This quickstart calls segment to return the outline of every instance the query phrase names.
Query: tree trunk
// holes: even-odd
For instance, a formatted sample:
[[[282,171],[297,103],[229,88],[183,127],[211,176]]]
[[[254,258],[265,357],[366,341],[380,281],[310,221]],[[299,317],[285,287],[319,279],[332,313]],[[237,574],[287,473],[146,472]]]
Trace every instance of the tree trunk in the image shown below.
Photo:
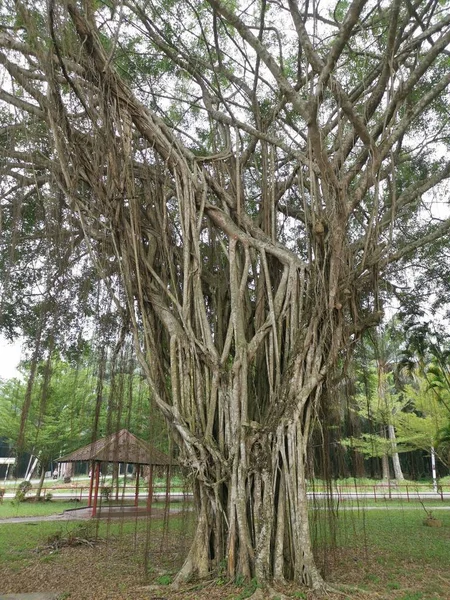
[[[111,486],[113,491],[114,489],[114,493],[115,501],[118,502],[119,498],[119,479],[120,463],[113,463],[112,470],[112,479]]]
[[[41,462],[40,478],[39,480],[37,490],[36,488],[35,500],[38,501],[40,500],[41,496],[42,489],[44,484],[46,468],[47,468],[48,464],[47,462]]]
[[[384,454],[381,459],[382,465],[382,479],[385,480],[389,481],[390,479],[390,475],[389,456],[386,454]]]
[[[59,178],[78,214],[105,230],[123,284],[117,299],[125,297],[138,357],[155,402],[169,423],[180,446],[180,460],[194,475],[198,523],[191,550],[175,582],[197,575],[203,577],[225,560],[229,577],[256,578],[260,584],[288,579],[319,589],[326,588],[314,562],[309,531],[305,470],[308,438],[320,403],[325,379],[361,332],[381,318],[377,306],[358,314],[361,298],[356,294],[353,241],[349,236],[349,186],[342,186],[327,156],[313,102],[307,116],[308,154],[305,172],[311,174],[311,185],[303,185],[304,168],[292,172],[303,210],[300,246],[279,243],[276,211],[278,186],[287,176],[277,179],[278,149],[264,138],[256,140],[257,163],[241,149],[241,133],[233,131],[235,156],[222,162],[203,163],[175,137],[165,121],[153,114],[120,78],[91,24],[72,2],[66,6],[83,47],[78,57],[91,82],[97,82],[102,92],[83,99],[103,116],[95,121],[95,138],[99,161],[93,161],[92,150],[79,140],[79,134],[61,100],[60,83],[49,65],[49,97],[57,108],[50,113],[51,126],[63,176]],[[135,131],[143,136],[145,163],[140,180],[131,151]],[[108,266],[101,245],[93,250],[100,265]],[[219,140],[222,131],[214,129],[213,140]],[[361,274],[371,266],[362,264]]]
[[[389,425],[388,428],[389,438],[391,442],[392,446],[392,459],[395,479],[398,481],[404,480],[404,477],[401,466],[398,451],[397,453],[396,438],[395,429],[393,425]]]
[[[325,589],[325,584],[315,565],[310,538],[307,503],[305,469],[307,431],[310,421],[310,415],[304,415],[303,421],[294,417],[289,424],[280,425],[273,433],[242,424],[236,451],[228,472],[213,468],[211,472],[220,476],[220,481],[204,481],[197,479],[195,487],[195,504],[198,510],[198,522],[193,544],[183,567],[178,574],[175,583],[185,581],[193,576],[205,577],[226,558],[228,577],[233,579],[240,575],[248,579],[256,578],[260,582],[293,580],[300,584],[305,584],[315,589]]]

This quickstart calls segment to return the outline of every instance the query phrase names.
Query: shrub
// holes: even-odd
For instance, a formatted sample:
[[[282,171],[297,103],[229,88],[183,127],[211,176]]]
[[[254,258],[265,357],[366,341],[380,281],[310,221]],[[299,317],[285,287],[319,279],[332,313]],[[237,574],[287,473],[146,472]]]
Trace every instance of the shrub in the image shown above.
[[[112,492],[112,488],[113,487],[104,485],[100,488],[102,500],[109,501]]]
[[[32,486],[31,482],[25,480],[20,483],[18,487],[19,491],[22,491],[25,495],[30,489],[31,491]]]
[[[17,490],[15,496],[15,502],[20,503],[25,501],[25,497],[26,497],[24,492],[20,490]]]
[[[6,488],[0,488],[0,504],[4,503],[3,502],[4,495],[6,490],[4,489]]]
[[[28,481],[22,481],[19,485],[15,495],[15,500],[18,502],[23,502],[25,501],[27,492],[31,490],[32,486],[32,484]]]

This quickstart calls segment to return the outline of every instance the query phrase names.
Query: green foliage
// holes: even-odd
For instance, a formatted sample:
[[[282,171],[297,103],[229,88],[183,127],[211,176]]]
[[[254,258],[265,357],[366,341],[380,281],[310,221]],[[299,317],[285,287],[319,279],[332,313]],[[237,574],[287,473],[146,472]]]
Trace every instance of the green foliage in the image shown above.
[[[104,485],[103,484],[100,488],[101,496],[104,501],[108,502],[110,499],[112,491],[112,486]]]
[[[173,580],[173,576],[170,574],[165,574],[160,576],[155,580],[156,584],[161,585],[169,585],[171,584]]]
[[[338,1],[335,6],[333,16],[337,22],[341,23],[346,15],[349,4],[348,0],[338,0]]]
[[[15,495],[15,501],[19,503],[24,502],[26,498],[26,494],[31,490],[32,486],[32,484],[28,481],[22,481],[19,485]]]
[[[235,596],[235,600],[244,600],[254,594],[258,587],[258,582],[254,577],[250,582],[246,582],[242,579],[238,577],[235,582],[235,585],[243,588],[241,592]]]
[[[24,493],[26,493],[31,490],[32,486],[31,482],[26,480],[20,483],[18,487],[19,491],[21,491]]]
[[[152,443],[167,451],[167,433],[161,418],[156,416],[150,421],[151,403],[148,388],[138,371],[115,374],[114,381],[109,375],[102,384],[102,395],[98,403],[98,378],[93,365],[94,359],[89,353],[75,361],[63,360],[56,353],[51,362],[51,371],[49,382],[45,383],[46,364],[40,362],[34,381],[25,429],[22,449],[38,456],[43,463],[67,453],[91,441],[94,418],[97,413],[97,436],[101,437],[125,427],[144,440],[152,439]],[[27,380],[30,374],[30,365],[25,363],[22,368],[23,379],[0,380],[0,437],[6,438],[12,448],[16,448],[27,390]],[[126,403],[127,409],[123,411],[116,410],[122,401]]]

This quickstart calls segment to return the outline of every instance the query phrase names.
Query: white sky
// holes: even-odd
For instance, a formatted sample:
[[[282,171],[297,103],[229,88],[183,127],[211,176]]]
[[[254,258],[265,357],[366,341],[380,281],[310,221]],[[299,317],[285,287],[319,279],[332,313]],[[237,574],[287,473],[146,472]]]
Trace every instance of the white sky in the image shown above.
[[[6,379],[19,376],[18,372],[16,369],[21,359],[21,342],[19,341],[12,344],[9,343],[0,335],[0,378]]]

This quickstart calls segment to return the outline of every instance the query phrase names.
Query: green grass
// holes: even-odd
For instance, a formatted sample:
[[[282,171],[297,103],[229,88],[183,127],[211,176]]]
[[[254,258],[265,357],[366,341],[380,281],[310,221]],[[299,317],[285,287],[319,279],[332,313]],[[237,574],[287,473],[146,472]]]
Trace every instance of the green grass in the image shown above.
[[[329,489],[331,484],[334,490],[339,487],[344,489],[349,492],[358,490],[361,491],[373,491],[374,487],[378,490],[382,493],[389,489],[388,483],[378,479],[362,478],[345,478],[333,480],[331,483],[318,479],[308,481],[308,491],[325,491]],[[405,480],[398,482],[391,481],[391,488],[394,492],[397,487],[399,491],[405,492],[407,488],[412,494],[415,489],[425,491],[431,491],[433,488],[433,483],[431,479],[428,480]],[[444,491],[450,490],[450,476],[439,479],[439,484],[443,487]]]
[[[444,568],[448,568],[448,550],[450,522],[450,511],[439,511],[439,518],[443,524],[442,528],[424,527],[423,522],[426,513],[405,508],[401,510],[375,510],[356,512],[340,512],[337,521],[337,541],[339,546],[362,548],[369,546],[381,552],[386,564],[393,563],[405,558],[419,564],[430,564]]]
[[[406,505],[394,510],[378,507],[373,510],[339,510],[332,529],[328,511],[311,510],[311,522],[317,546],[335,546],[334,554],[320,550],[317,557],[325,556],[331,566],[327,576],[333,581],[354,585],[382,599],[407,600],[448,600],[450,596],[450,580],[447,576],[448,566],[448,546],[450,538],[450,511],[440,511],[438,517],[444,523],[441,528],[424,527],[423,522],[426,515],[417,502],[415,509]],[[64,535],[87,523],[59,521],[28,524],[0,525],[0,564],[5,565],[17,572],[33,561],[40,560],[49,561],[58,560],[56,556],[45,554],[36,554],[35,549],[44,544],[49,536],[59,531]],[[91,521],[89,526],[94,527],[99,537],[112,540],[129,539],[145,540],[150,522],[146,519],[124,521]],[[171,517],[167,537],[178,541],[177,534],[188,538],[193,515],[183,516]],[[172,575],[172,571],[157,568],[154,575],[160,584]],[[237,593],[242,599],[252,594],[251,586],[244,583]],[[152,532],[163,531],[163,520],[156,520],[151,523]],[[133,558],[131,553],[128,560],[142,561],[142,555]],[[170,567],[171,554],[165,567]]]
[[[41,522],[37,523],[17,524],[0,524],[0,564],[4,565],[8,564],[12,564],[18,569],[24,568],[33,556],[32,551],[40,545],[44,544],[48,537],[61,529],[61,525],[68,529],[77,525],[77,523],[69,522]]]
[[[62,513],[65,510],[86,506],[86,503],[82,502],[60,501],[27,502],[18,503],[10,499],[4,499],[3,503],[0,506],[0,519],[18,517],[45,516]]]
[[[82,530],[88,527],[93,536],[103,539],[119,539],[123,536],[132,536],[134,540],[138,536],[147,537],[149,521],[145,519],[115,520],[62,521],[44,521],[28,523],[0,524],[0,565],[9,566],[19,570],[27,565],[30,561],[35,559],[36,555],[35,550],[47,543],[49,538],[57,534],[64,537]],[[169,530],[175,533],[187,532],[191,529],[193,520],[189,514],[187,522],[182,516],[171,518]],[[161,519],[152,521],[151,528],[153,532],[162,531],[165,523]]]
[[[37,502],[30,501],[18,503],[10,499],[5,499],[0,506],[0,519],[20,517],[28,517],[57,515],[62,513],[67,510],[74,509],[83,508],[87,506],[87,501],[77,502],[66,500],[56,500],[41,502]],[[166,506],[164,502],[152,502],[153,509],[159,509],[164,510]],[[113,499],[108,503],[112,506],[117,506],[121,504],[120,497],[118,503]],[[123,505],[128,506],[133,505],[133,501],[127,498]],[[140,500],[138,506],[141,508],[147,505],[146,500]],[[101,500],[100,506],[104,507],[108,504]],[[174,503],[174,506],[182,507],[182,503]]]
[[[402,499],[396,499],[380,498],[376,500],[372,499],[348,499],[340,500],[335,496],[332,501],[320,498],[317,499],[310,505],[318,508],[322,507],[329,508],[330,506],[340,511],[351,511],[364,510],[365,508],[374,509],[390,509],[419,510],[423,511],[423,515],[425,516],[424,506],[427,510],[435,511],[447,510],[450,504],[448,500],[441,501],[440,496],[433,499],[426,499],[421,502],[413,498],[408,501],[406,498]]]
[[[322,510],[311,511],[311,523],[319,565],[325,569],[326,577],[337,584],[341,582],[368,591],[368,597],[374,596],[384,600],[448,600],[450,596],[450,580],[448,576],[450,527],[450,510],[435,511],[434,515],[442,522],[442,527],[438,528],[424,526],[425,513],[418,503],[414,509],[406,504],[398,508],[380,507],[369,510],[338,510],[334,521],[330,520],[330,513]]]

